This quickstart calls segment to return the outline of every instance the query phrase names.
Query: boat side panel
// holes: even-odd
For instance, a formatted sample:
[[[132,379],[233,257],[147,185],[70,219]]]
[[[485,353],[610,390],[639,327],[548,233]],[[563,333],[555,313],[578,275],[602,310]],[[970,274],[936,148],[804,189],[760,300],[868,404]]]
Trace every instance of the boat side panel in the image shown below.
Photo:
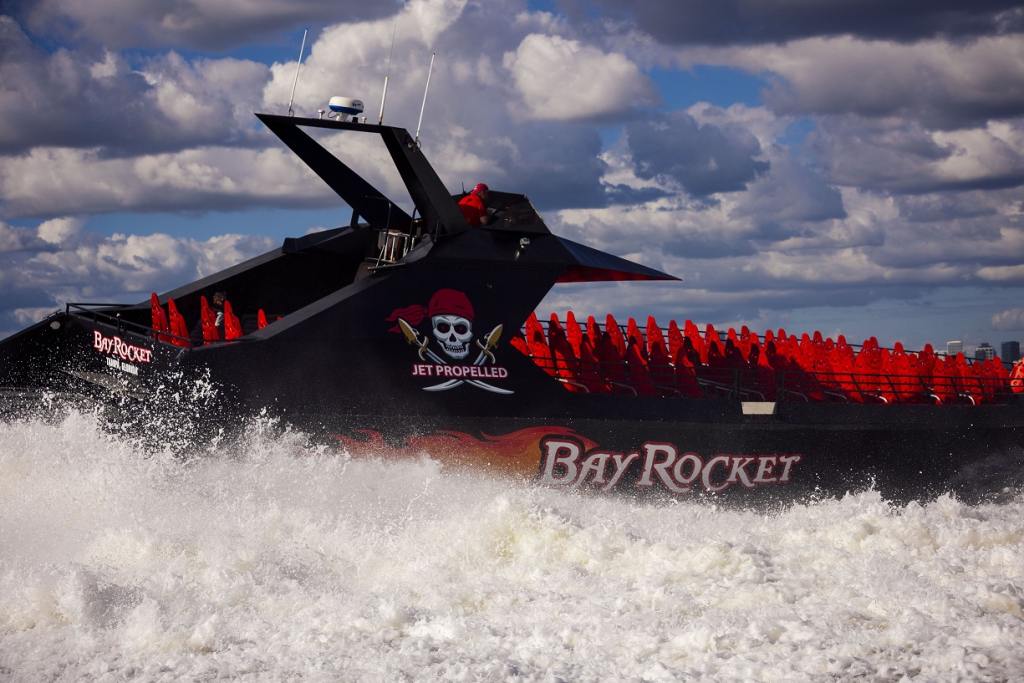
[[[890,500],[903,501],[933,497],[949,491],[970,500],[1024,484],[1024,447],[1019,436],[1003,430],[910,427],[905,429],[850,427],[832,429],[775,422],[732,425],[719,422],[640,422],[632,420],[583,418],[559,420],[513,417],[410,420],[395,416],[309,416],[308,426],[329,435],[331,440],[352,455],[403,458],[427,453],[448,465],[517,476],[559,488],[692,498],[712,497],[733,501],[780,501],[839,495],[873,487]]]

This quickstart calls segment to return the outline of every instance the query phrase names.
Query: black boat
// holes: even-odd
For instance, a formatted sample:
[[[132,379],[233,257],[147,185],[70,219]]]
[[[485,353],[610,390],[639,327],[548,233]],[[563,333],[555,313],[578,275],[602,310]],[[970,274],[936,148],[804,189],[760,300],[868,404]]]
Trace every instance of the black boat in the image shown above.
[[[569,316],[543,324],[532,313],[554,283],[670,279],[676,278],[552,234],[525,195],[493,191],[488,198],[494,220],[472,228],[410,134],[402,128],[348,121],[257,114],[260,119],[353,209],[351,225],[286,240],[278,249],[135,305],[68,303],[64,310],[0,342],[0,384],[4,411],[46,397],[86,399],[176,420],[185,387],[208,381],[219,397],[208,414],[227,422],[262,411],[336,442],[350,452],[401,456],[428,452],[439,459],[532,477],[551,486],[758,500],[837,494],[870,485],[897,500],[924,498],[951,491],[971,498],[1019,487],[1024,471],[1024,396],[1014,392],[1006,368],[943,357],[926,349],[915,354],[805,336],[706,331],[630,323],[624,333],[612,318],[582,326]],[[381,137],[416,207],[412,216],[317,143],[304,127]],[[229,296],[224,331],[193,340],[187,330],[210,313],[207,301],[220,290]]]

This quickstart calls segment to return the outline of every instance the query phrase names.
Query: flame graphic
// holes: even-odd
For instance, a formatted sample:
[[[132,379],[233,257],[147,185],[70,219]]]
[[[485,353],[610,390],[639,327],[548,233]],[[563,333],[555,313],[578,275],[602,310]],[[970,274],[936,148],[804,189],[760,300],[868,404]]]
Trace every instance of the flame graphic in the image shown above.
[[[570,437],[579,441],[587,452],[596,447],[597,443],[564,426],[530,426],[506,434],[494,435],[483,433],[478,437],[464,432],[449,430],[407,437],[399,444],[387,442],[381,432],[373,430],[355,430],[349,435],[336,434],[333,438],[354,457],[378,457],[391,458],[416,457],[425,453],[447,465],[480,469],[505,474],[532,476],[538,472],[541,452],[540,443],[543,438],[551,436]]]

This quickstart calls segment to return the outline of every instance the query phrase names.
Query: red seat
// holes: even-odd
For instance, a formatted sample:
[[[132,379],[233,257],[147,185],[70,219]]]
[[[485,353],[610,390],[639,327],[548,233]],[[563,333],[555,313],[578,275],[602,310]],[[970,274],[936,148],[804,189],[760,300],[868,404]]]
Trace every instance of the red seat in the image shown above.
[[[608,391],[608,386],[602,377],[600,365],[594,351],[593,345],[590,340],[589,335],[584,334],[581,340],[579,362],[579,380],[587,389],[591,393],[604,393]]]
[[[586,333],[591,343],[592,348],[596,348],[596,345],[600,339],[601,332],[593,315],[587,317],[586,328]]]
[[[538,325],[533,331],[532,335],[527,338],[527,346],[530,356],[535,364],[550,375],[555,376],[556,372],[550,349],[542,329]]]
[[[997,357],[988,360],[988,368],[989,386],[992,396],[991,400],[998,400],[1009,388],[1010,374],[1002,361]]]
[[[243,335],[241,324],[239,319],[234,313],[230,301],[224,300],[224,336],[225,340],[231,340],[239,338]]]
[[[953,403],[957,400],[956,377],[958,373],[955,358],[951,356],[947,356],[941,359],[937,358],[933,366],[931,378],[931,385],[934,393],[942,403]]]
[[[571,310],[567,312],[565,329],[566,337],[574,352],[578,359],[581,354],[581,345],[583,332],[573,313]]]
[[[659,339],[655,339],[648,352],[648,367],[651,380],[660,393],[671,394],[676,393],[675,369],[672,365],[664,341]]]
[[[646,353],[649,360],[653,345],[660,344],[667,355],[667,347],[664,335],[653,316],[648,316],[645,329],[646,347]]]
[[[167,334],[170,330],[167,318],[159,301],[158,295],[154,292],[150,296],[151,312],[151,327],[153,331],[153,337],[160,341],[166,342],[170,340]]]
[[[933,401],[941,402],[941,399],[935,391],[933,379],[935,372],[935,366],[938,361],[935,355],[931,344],[925,344],[917,356],[916,369],[919,382],[928,398]]]
[[[184,318],[179,311],[174,300],[169,297],[167,302],[170,330],[172,336],[169,343],[181,347],[187,347],[191,346],[190,336],[189,331]]]
[[[564,331],[561,325],[558,317],[556,313],[552,312],[550,315],[548,323],[548,340],[550,341],[554,333],[562,333],[564,336]]]
[[[510,345],[525,356],[529,357],[530,355],[528,344],[523,336],[519,334],[516,334],[510,337],[509,342]]]
[[[612,314],[609,313],[606,317],[605,328],[605,333],[609,335],[610,340],[621,358],[625,357],[627,343],[621,329]]]
[[[776,374],[765,353],[762,353],[760,345],[756,343],[752,343],[749,353],[748,363],[753,374],[753,388],[762,394],[767,401],[774,401],[776,397]],[[772,346],[774,350],[774,342],[769,342]]]
[[[557,322],[557,318],[552,315],[553,323],[549,328],[549,343],[552,359],[554,363],[554,376],[562,380],[565,387],[568,391],[578,392],[583,390],[578,381],[578,363],[577,358],[563,331]]]
[[[263,329],[268,325],[268,321],[264,309],[260,308],[257,314],[257,329]]]
[[[659,393],[651,379],[646,360],[641,353],[642,346],[632,337],[628,345],[625,359],[628,367],[630,384],[640,396],[654,396]]]
[[[962,353],[958,353],[955,358],[957,369],[957,374],[959,381],[957,386],[958,392],[958,397],[968,401],[975,405],[982,403],[983,397],[980,383],[977,378],[974,368],[968,362]]]
[[[683,335],[675,321],[674,320],[670,322],[668,334],[668,350],[671,358],[675,359],[676,355],[682,347],[684,338]]]
[[[636,393],[631,386],[624,358],[619,352],[608,332],[604,330],[596,348],[596,355],[600,368],[602,376],[609,385],[612,392],[627,392],[631,394]]]
[[[207,298],[203,294],[200,298],[200,307],[202,335],[204,343],[212,343],[220,340],[220,335],[216,323],[216,317],[209,305]]]
[[[626,337],[627,348],[630,343],[634,343],[637,347],[638,353],[646,359],[647,352],[644,337],[636,321],[633,317],[628,317]]]
[[[538,318],[535,312],[531,312],[526,321],[524,326],[525,330],[525,338],[528,340],[532,340],[538,332],[543,337],[545,336],[543,327],[540,323]]]

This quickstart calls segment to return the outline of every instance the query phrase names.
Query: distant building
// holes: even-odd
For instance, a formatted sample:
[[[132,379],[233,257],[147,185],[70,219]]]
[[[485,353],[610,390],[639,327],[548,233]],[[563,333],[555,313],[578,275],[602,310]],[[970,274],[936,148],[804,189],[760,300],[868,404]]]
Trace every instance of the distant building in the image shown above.
[[[947,341],[946,346],[946,351],[947,355],[953,355],[963,352],[963,342],[958,340],[953,340],[951,341]]]
[[[1017,341],[1006,341],[1001,343],[1001,351],[1000,356],[1003,361],[1010,362],[1014,362],[1020,359],[1021,355],[1020,350],[1020,343]]]
[[[975,350],[975,360],[979,361],[983,361],[991,359],[995,357],[995,349],[987,342],[981,342]]]

